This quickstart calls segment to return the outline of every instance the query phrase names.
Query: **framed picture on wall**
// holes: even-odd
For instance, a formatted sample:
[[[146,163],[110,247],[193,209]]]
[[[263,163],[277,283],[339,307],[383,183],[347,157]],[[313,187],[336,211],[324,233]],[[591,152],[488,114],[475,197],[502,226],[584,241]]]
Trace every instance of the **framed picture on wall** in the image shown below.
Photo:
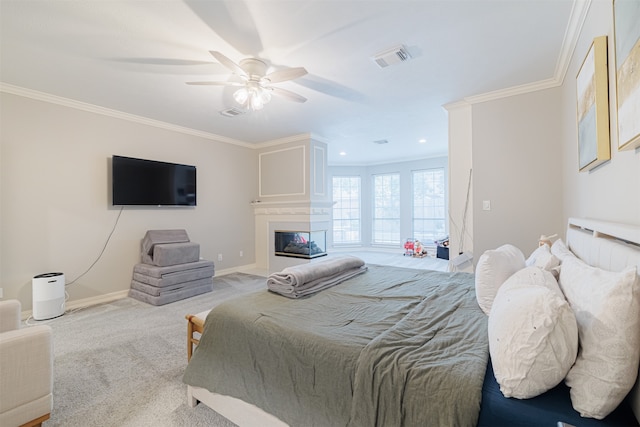
[[[614,35],[616,68],[617,107],[618,137],[618,150],[634,148],[640,146],[640,0],[614,0]]]
[[[607,36],[601,36],[595,38],[585,58],[576,78],[577,92],[578,155],[580,171],[588,171],[610,159],[609,117],[608,94],[607,49]]]

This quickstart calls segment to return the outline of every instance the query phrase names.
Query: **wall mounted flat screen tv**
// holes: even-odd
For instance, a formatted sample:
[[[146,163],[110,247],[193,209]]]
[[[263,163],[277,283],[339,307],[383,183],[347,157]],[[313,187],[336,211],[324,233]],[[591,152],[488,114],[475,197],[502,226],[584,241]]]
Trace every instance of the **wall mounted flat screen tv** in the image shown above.
[[[196,206],[196,167],[194,166],[155,161],[114,155],[112,159],[112,205],[159,206]]]

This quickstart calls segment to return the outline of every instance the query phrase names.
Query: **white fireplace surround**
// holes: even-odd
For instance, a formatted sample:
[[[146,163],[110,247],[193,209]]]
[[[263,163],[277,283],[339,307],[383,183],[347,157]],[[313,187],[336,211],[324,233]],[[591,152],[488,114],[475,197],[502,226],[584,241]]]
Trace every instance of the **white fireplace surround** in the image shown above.
[[[269,202],[254,202],[255,228],[256,236],[255,240],[256,262],[256,267],[271,272],[280,271],[286,267],[315,261],[319,258],[312,259],[281,257],[275,255],[275,230],[295,230],[305,232],[311,232],[323,230],[330,232],[331,210],[334,202],[313,202],[305,199],[304,201]]]

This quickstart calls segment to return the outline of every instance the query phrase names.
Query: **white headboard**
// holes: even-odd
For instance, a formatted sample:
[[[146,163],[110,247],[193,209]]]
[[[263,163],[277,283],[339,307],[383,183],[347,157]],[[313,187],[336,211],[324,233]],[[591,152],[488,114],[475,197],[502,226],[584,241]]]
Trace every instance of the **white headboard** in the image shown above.
[[[640,225],[630,225],[596,220],[576,218],[569,218],[566,239],[567,245],[573,253],[590,265],[612,271],[620,271],[629,266],[636,266],[638,277],[636,284],[640,285]],[[631,393],[632,407],[636,417],[640,423],[640,378]]]

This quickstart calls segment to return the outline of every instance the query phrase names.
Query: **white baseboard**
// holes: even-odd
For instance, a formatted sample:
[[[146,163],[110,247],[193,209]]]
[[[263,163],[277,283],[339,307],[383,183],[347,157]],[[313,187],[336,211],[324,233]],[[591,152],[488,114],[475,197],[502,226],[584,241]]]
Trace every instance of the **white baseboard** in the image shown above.
[[[65,304],[65,312],[81,308],[85,308],[91,306],[110,302],[124,298],[128,296],[129,289],[124,290],[102,295],[71,301],[67,301]],[[26,310],[21,313],[22,320],[28,319],[32,314],[32,310]]]
[[[244,265],[221,270],[216,269],[214,278],[216,276],[222,276],[227,275],[232,273],[243,272],[257,268],[255,262],[254,264]]]
[[[66,305],[66,310],[72,309],[83,308],[94,305],[110,302],[127,297],[128,295],[129,289],[119,291],[107,294],[89,298],[81,299],[82,300],[69,301]]]
[[[127,289],[102,295],[76,300],[66,302],[65,307],[65,311],[73,310],[110,302],[124,298],[128,296],[129,289]],[[254,264],[239,266],[227,269],[215,271],[215,276],[222,276],[233,273],[257,268],[255,262]],[[21,312],[21,316],[22,320],[25,320],[32,316],[32,310],[26,310]]]

